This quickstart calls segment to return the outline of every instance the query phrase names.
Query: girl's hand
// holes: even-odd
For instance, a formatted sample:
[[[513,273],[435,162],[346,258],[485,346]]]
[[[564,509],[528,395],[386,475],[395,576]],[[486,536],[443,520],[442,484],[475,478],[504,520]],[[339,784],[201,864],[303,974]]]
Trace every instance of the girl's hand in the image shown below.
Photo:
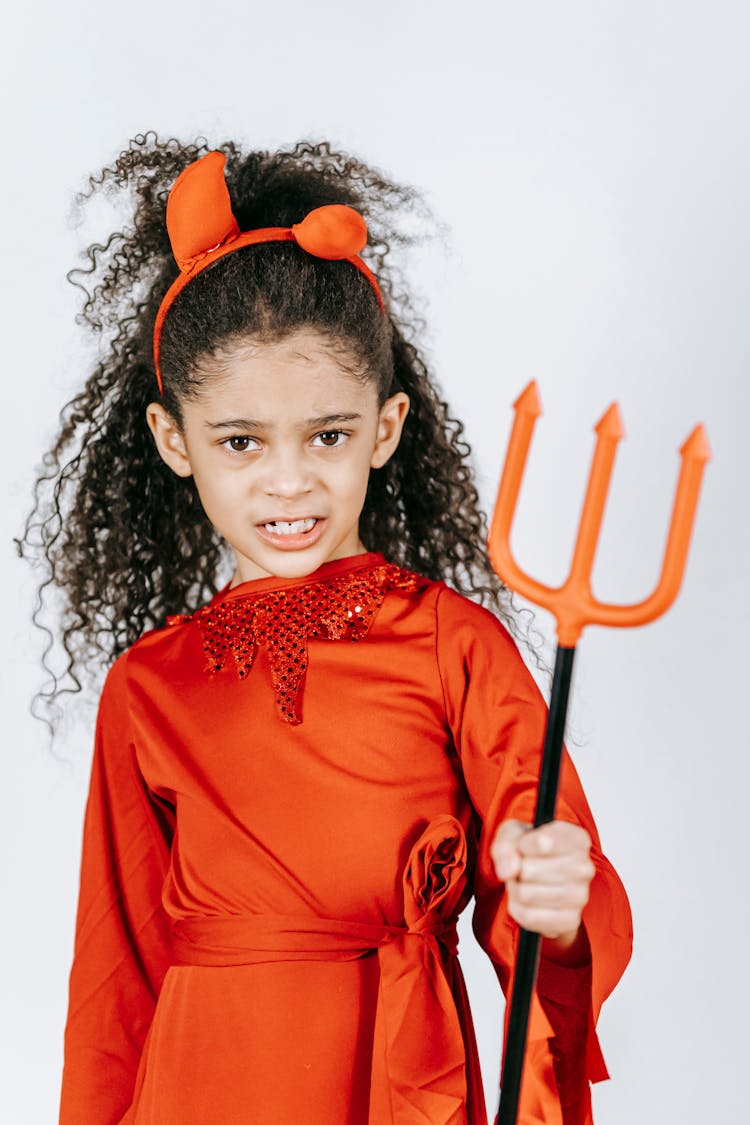
[[[583,909],[588,901],[590,883],[596,871],[590,857],[591,839],[585,828],[563,821],[554,821],[535,829],[525,823],[515,820],[505,820],[498,829],[490,850],[498,878],[505,883],[509,915],[523,928],[536,932],[553,941],[553,945],[560,953],[580,942],[579,934]]]

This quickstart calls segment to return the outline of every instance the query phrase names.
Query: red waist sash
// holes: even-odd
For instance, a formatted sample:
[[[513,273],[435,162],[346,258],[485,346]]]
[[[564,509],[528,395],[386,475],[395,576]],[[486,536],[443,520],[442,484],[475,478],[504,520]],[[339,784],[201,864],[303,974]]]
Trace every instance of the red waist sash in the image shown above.
[[[412,1125],[423,1121],[435,1125],[487,1125],[476,1044],[466,988],[457,955],[456,919],[467,899],[467,846],[462,824],[448,813],[432,820],[413,847],[403,874],[405,926],[396,926],[310,916],[246,915],[185,918],[174,922],[173,955],[174,964],[220,966],[291,960],[348,960],[376,950],[380,969],[380,984],[374,1031],[369,1120],[376,1125]]]

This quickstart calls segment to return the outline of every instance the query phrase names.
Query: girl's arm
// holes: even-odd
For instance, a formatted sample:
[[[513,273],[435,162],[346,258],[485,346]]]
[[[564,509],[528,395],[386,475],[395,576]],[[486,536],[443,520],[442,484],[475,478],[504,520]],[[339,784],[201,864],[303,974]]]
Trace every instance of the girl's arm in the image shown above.
[[[490,850],[499,825],[510,820],[532,823],[546,717],[545,703],[508,633],[493,615],[447,588],[439,595],[437,646],[447,715],[469,794],[481,822],[475,889],[474,933],[492,961],[504,993],[509,989],[519,927],[508,914],[505,884],[498,879]],[[544,943],[536,992],[532,1005],[519,1121],[590,1122],[589,1082],[608,1077],[594,1027],[603,1001],[616,985],[628,962],[632,946],[632,924],[628,900],[619,878],[602,851],[597,829],[573,764],[564,753],[556,818],[585,828],[592,841],[590,857],[596,869],[571,965],[550,942]]]
[[[161,904],[161,891],[168,867],[172,825],[168,811],[154,802],[141,775],[131,735],[125,676],[126,657],[121,657],[110,669],[100,701],[84,826],[74,953],[69,982],[69,1003],[65,1030],[60,1125],[116,1125],[132,1102],[139,1060],[171,953],[170,928]]]

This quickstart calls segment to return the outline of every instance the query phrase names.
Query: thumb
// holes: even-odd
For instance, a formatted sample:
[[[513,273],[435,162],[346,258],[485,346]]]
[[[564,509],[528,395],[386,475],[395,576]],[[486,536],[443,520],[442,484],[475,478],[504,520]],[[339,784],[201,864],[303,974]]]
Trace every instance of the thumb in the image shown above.
[[[495,835],[490,851],[498,879],[505,882],[516,877],[520,871],[522,858],[518,849],[518,844],[522,836],[532,827],[528,824],[517,820],[509,819],[501,823]]]

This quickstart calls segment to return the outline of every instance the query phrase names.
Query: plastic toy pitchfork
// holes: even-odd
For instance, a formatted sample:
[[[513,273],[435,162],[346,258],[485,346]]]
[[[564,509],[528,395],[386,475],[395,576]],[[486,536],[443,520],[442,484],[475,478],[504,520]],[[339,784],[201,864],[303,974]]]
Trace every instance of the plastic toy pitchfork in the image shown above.
[[[490,560],[500,579],[510,588],[531,601],[550,610],[556,618],[558,642],[534,819],[534,828],[554,820],[566,716],[575,646],[586,624],[632,627],[654,620],[668,609],[678,594],[684,571],[704,469],[711,454],[704,426],[698,424],[680,450],[682,461],[660,579],[652,595],[635,605],[607,605],[593,598],[590,581],[617,445],[624,432],[618,405],[613,403],[596,426],[597,439],[570,572],[563,586],[552,588],[532,579],[516,565],[510,549],[509,536],[532,435],[541,408],[536,383],[532,381],[514,404],[515,416],[488,541]],[[507,1041],[502,1066],[501,1093],[496,1125],[516,1125],[531,1000],[537,973],[541,935],[521,929],[511,994]]]

